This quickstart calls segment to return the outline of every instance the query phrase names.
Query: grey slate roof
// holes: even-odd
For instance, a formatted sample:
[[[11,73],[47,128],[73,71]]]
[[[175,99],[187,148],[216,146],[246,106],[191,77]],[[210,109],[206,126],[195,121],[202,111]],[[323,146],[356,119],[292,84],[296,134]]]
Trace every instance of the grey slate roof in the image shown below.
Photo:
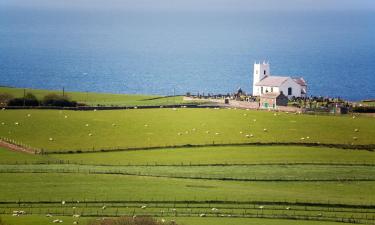
[[[259,86],[266,86],[277,87],[281,86],[284,82],[290,78],[291,77],[285,76],[268,76],[266,77],[254,85]]]

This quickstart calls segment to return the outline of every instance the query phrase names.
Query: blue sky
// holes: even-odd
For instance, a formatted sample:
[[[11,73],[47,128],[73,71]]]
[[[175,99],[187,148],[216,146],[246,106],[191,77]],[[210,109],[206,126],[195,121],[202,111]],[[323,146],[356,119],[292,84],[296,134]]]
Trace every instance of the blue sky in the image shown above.
[[[143,11],[308,11],[312,10],[316,11],[335,10],[343,11],[354,10],[375,10],[375,0],[0,0],[0,7],[4,9],[4,7],[16,7],[37,8],[41,9],[45,8],[68,9],[105,10]]]

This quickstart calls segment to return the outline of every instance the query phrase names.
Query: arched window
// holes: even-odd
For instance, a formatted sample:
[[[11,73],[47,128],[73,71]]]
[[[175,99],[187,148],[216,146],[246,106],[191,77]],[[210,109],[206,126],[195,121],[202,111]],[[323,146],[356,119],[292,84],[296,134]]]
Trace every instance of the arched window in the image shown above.
[[[290,86],[288,89],[288,95],[292,95],[292,88]]]
[[[264,70],[264,75],[266,75],[266,70]]]

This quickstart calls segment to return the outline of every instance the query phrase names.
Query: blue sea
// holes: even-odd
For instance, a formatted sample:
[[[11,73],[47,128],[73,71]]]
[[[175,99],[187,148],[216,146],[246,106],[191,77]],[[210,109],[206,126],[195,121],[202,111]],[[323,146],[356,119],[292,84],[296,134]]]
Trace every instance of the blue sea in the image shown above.
[[[2,8],[0,12],[0,85],[7,86],[52,89],[65,89],[71,91],[83,91],[142,94],[158,94],[165,95],[190,93],[231,93],[240,87],[248,92],[252,91],[253,62],[268,60],[271,65],[271,74],[278,75],[303,76],[308,83],[308,95],[339,97],[354,100],[375,98],[375,14],[371,12],[330,11],[320,12],[255,12],[251,13],[219,12],[198,12],[194,13],[103,11],[40,9]]]

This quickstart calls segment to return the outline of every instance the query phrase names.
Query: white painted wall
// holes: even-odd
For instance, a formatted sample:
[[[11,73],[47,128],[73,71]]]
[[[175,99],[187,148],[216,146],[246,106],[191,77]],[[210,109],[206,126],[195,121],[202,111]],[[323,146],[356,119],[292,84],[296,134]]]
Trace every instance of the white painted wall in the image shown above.
[[[259,96],[260,94],[260,88],[256,87],[255,84],[259,82],[261,80],[266,76],[270,76],[270,67],[269,63],[268,63],[262,62],[264,63],[254,63],[253,80],[253,96]]]
[[[292,79],[290,77],[288,80],[283,83],[280,87],[279,91],[282,91],[284,95],[285,95],[289,98],[293,97],[302,97],[301,92],[301,86]],[[290,95],[288,95],[288,88],[291,87],[292,89],[292,94]]]

